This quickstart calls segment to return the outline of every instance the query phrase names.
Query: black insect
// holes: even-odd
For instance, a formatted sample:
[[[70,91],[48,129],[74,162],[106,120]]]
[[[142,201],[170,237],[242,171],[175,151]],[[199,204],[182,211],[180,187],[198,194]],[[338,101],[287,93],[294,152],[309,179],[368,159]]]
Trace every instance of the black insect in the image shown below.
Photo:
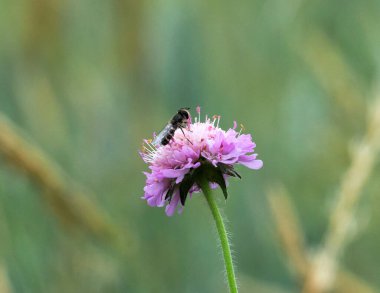
[[[180,129],[184,135],[183,128],[185,128],[188,124],[188,122],[190,118],[189,108],[182,108],[177,111],[177,112],[168,123],[160,133],[153,139],[152,144],[156,146],[165,145],[167,145],[173,137],[176,130]]]

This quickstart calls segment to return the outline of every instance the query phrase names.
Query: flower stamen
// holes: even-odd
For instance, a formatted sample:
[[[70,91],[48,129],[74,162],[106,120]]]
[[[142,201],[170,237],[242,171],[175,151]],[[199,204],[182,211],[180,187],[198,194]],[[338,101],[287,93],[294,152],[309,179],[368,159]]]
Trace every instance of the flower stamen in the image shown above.
[[[242,124],[240,124],[240,128],[241,127],[238,135],[240,136],[242,131],[246,130],[245,129],[244,125]]]
[[[200,114],[201,110],[200,106],[197,106],[196,109],[196,111],[198,115],[198,120],[200,123]]]

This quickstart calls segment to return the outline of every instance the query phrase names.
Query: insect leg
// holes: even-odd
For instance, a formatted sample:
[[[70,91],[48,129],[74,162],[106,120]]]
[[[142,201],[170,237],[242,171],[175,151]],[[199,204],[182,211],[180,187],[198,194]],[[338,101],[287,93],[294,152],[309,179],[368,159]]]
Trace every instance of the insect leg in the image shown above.
[[[190,143],[191,144],[193,144],[186,136],[184,132],[182,127],[179,127],[182,132],[184,136]]]

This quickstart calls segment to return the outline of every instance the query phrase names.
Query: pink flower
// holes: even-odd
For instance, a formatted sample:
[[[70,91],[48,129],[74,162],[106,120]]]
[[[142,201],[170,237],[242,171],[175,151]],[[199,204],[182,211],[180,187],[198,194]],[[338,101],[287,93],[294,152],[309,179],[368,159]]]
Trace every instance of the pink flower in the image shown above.
[[[242,134],[236,131],[236,121],[234,127],[226,131],[219,128],[220,116],[214,116],[212,120],[206,117],[206,122],[200,122],[200,110],[197,106],[198,116],[193,124],[189,118],[188,127],[176,130],[173,137],[167,145],[154,146],[150,141],[146,140],[143,149],[140,153],[143,159],[149,166],[150,172],[144,172],[147,178],[143,197],[150,206],[162,207],[166,205],[166,214],[171,217],[177,208],[181,212],[186,200],[187,195],[200,192],[196,177],[205,173],[212,189],[219,185],[227,199],[226,182],[229,177],[241,177],[234,169],[235,164],[240,164],[252,169],[259,169],[263,166],[263,162],[259,160],[254,152],[255,145],[250,134]],[[202,173],[201,170],[208,170]]]

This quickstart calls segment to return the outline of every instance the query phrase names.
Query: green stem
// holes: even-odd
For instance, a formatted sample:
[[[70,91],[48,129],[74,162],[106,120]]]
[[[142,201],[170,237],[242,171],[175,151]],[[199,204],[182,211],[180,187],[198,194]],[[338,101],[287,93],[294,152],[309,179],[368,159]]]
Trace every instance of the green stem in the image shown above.
[[[227,278],[230,290],[231,293],[238,293],[237,285],[232,259],[231,251],[226,229],[224,224],[223,219],[218,208],[215,200],[211,193],[210,187],[209,186],[209,182],[206,180],[202,180],[199,184],[205,196],[207,201],[216,224],[217,229],[219,236],[223,253],[224,260],[227,274]]]

